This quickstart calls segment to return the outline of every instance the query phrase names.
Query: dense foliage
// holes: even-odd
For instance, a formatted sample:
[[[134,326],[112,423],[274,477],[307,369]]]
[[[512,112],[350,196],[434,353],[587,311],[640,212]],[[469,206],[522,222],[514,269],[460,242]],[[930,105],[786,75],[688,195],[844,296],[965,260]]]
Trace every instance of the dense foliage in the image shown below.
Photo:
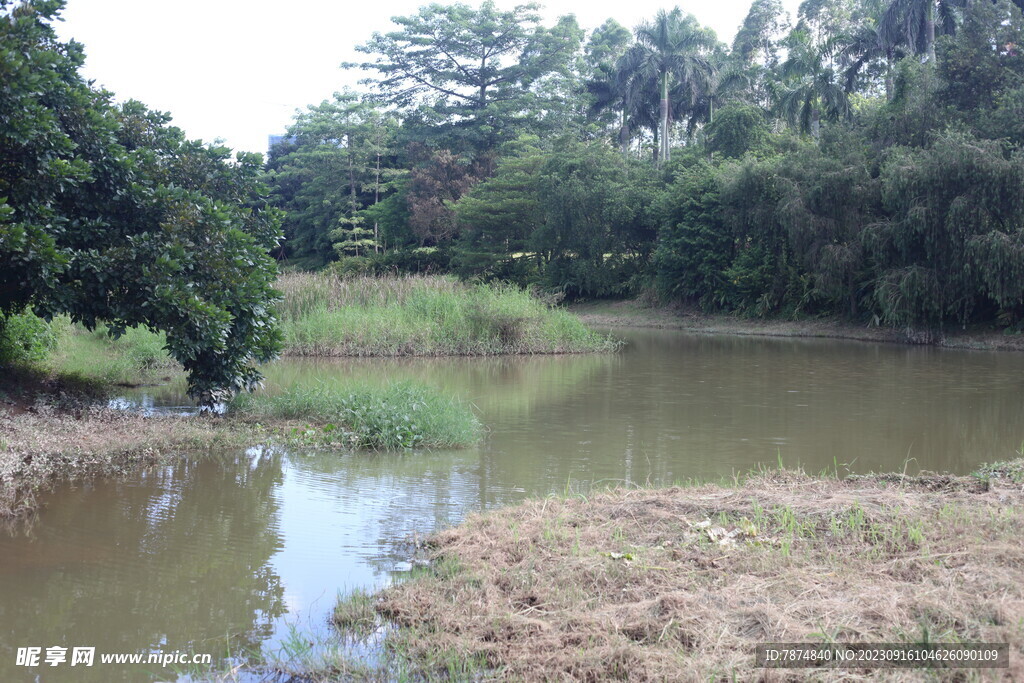
[[[288,145],[277,150],[276,192],[290,213],[286,254],[300,264],[339,259],[338,271],[450,270],[464,277],[511,280],[575,298],[655,292],[665,300],[754,315],[835,315],[922,331],[981,322],[1019,329],[1024,323],[1024,25],[1019,4],[1004,0],[938,2],[906,0],[806,0],[791,19],[776,0],[755,0],[730,48],[680,10],[664,11],[631,33],[611,18],[581,41],[570,19],[544,29],[530,5],[499,13],[493,5],[426,7],[416,16],[395,18],[396,32],[374,37],[359,49],[373,58],[362,65],[376,86],[373,98],[343,94],[364,109],[363,118],[388,116],[387,141],[375,146],[336,134],[326,142],[314,140],[314,120],[330,102],[298,116]],[[334,175],[320,172],[305,160],[336,157]],[[475,49],[491,56],[494,66],[465,61]],[[293,198],[304,192],[309,197],[297,212]],[[307,178],[296,191],[289,183],[300,173]],[[314,189],[332,179],[332,190]]]
[[[78,74],[84,57],[80,44],[59,42],[51,27],[64,3],[57,0],[12,3],[0,0],[0,303],[0,337],[27,307],[46,320],[65,313],[91,330],[103,321],[114,336],[138,325],[166,332],[168,352],[189,372],[190,393],[206,405],[259,381],[255,363],[271,358],[280,346],[272,309],[276,268],[268,253],[280,238],[277,211],[266,207],[261,156],[241,153],[231,162],[228,149],[186,140],[180,130],[168,125],[169,117],[131,101],[115,106],[109,93],[95,89]]]

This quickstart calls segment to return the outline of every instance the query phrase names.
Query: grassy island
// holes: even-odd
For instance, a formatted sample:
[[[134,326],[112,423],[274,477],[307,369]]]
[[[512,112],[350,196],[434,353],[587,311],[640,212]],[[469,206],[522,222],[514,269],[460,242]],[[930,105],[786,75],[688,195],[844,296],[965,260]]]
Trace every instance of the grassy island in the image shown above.
[[[327,273],[284,274],[277,283],[285,298],[280,308],[286,355],[315,356],[427,356],[572,353],[615,350],[616,343],[588,329],[576,316],[545,303],[519,287],[506,285],[468,284],[449,276],[336,277]]]

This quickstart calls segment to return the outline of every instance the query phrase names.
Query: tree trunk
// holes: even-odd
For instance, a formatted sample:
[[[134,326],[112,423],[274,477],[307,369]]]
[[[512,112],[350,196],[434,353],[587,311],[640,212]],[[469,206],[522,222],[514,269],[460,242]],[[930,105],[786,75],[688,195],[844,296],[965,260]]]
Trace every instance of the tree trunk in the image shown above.
[[[817,107],[813,107],[811,114],[811,131],[812,137],[816,140],[818,140],[820,136],[820,111]]]
[[[350,197],[350,216],[354,215],[357,205],[354,175],[354,158],[353,143],[351,134],[348,135],[349,159],[349,175]]]
[[[847,276],[847,288],[848,292],[849,314],[851,319],[856,319],[857,313],[857,303],[856,288],[854,284],[854,279],[853,274],[851,271]]]
[[[374,205],[379,204],[380,176],[380,153],[378,150],[376,157],[375,183],[374,198]],[[378,221],[375,217],[374,226],[374,250],[375,254],[379,253],[379,240]]]
[[[936,60],[935,47],[935,32],[934,9],[934,2],[929,2],[925,22],[925,36],[927,48],[927,58],[930,63],[934,64]]]
[[[481,82],[479,89],[479,98],[478,107],[481,109],[485,108],[486,104],[486,92],[487,86],[485,82]],[[485,79],[486,63],[486,58],[481,58],[480,75],[481,79]]]
[[[661,161],[666,163],[669,159],[669,111],[668,88],[668,75],[663,73],[662,80],[662,89],[660,105],[661,125]]]
[[[622,120],[619,133],[619,140],[621,152],[627,158],[629,150],[630,134],[629,126],[627,120],[625,108],[622,113]]]

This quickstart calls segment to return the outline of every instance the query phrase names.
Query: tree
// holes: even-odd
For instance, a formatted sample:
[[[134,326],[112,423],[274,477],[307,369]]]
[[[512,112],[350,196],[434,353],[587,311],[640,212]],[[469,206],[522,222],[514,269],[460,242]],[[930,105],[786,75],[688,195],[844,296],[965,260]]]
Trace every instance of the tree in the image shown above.
[[[338,228],[339,221],[349,221],[367,207],[379,203],[397,174],[390,166],[397,121],[392,114],[379,110],[355,92],[345,91],[296,115],[295,122],[289,129],[290,148],[286,154],[276,155],[270,167],[279,206],[288,211],[284,225],[288,255],[321,262],[331,259],[336,252],[330,233]],[[373,238],[379,240],[379,224],[374,221]]]
[[[329,236],[334,241],[333,247],[339,257],[356,256],[363,256],[371,250],[376,251],[379,245],[374,238],[374,230],[363,227],[364,219],[361,215],[339,220],[339,227],[331,232]]]
[[[883,32],[887,44],[895,44],[904,43],[910,46],[915,54],[924,54],[929,62],[934,64],[936,59],[935,46],[936,33],[947,34],[955,34],[957,21],[956,11],[968,4],[969,0],[893,0],[882,17],[879,28]]]
[[[543,268],[543,256],[532,251],[531,237],[544,221],[544,199],[539,175],[547,157],[538,145],[536,137],[520,139],[504,147],[493,176],[477,184],[453,206],[461,234],[458,250],[459,273],[466,276],[499,277],[516,280],[522,285],[534,284],[529,280],[533,274]]]
[[[631,127],[637,124],[638,117],[644,104],[643,93],[646,84],[640,69],[643,57],[641,49],[629,49],[612,64],[601,64],[596,71],[595,77],[587,81],[586,86],[592,98],[590,113],[595,114],[609,110],[618,112],[618,143],[623,156],[628,155],[632,138]]]
[[[872,5],[875,0],[803,0],[799,6],[797,15],[798,23],[802,23],[812,34],[816,43],[823,43],[832,38],[852,33],[857,23],[858,8]]]
[[[788,40],[789,54],[787,60],[782,64],[781,71],[785,80],[779,103],[779,107],[784,116],[804,133],[809,132],[816,140],[820,133],[820,122],[822,115],[831,120],[850,117],[850,107],[847,93],[842,85],[838,71],[832,66],[830,57],[837,47],[837,43],[834,39],[818,45],[804,26],[798,25]]]
[[[498,164],[494,176],[477,184],[454,207],[461,226],[463,250],[480,266],[519,277],[526,271],[539,274],[535,281],[550,290],[559,290],[571,296],[601,296],[625,291],[630,277],[645,267],[651,255],[655,234],[651,211],[654,202],[653,173],[647,166],[627,161],[599,140],[584,145],[567,137],[554,142],[552,151],[540,150],[535,140],[521,139]]]
[[[422,246],[433,246],[450,242],[458,235],[459,228],[454,209],[455,203],[464,195],[482,178],[491,174],[486,159],[475,162],[443,149],[428,155],[424,162],[412,169],[407,197],[409,212],[409,225]]]
[[[577,52],[583,36],[573,17],[563,17],[552,29],[541,27],[537,4],[520,5],[508,11],[499,11],[491,0],[486,0],[477,10],[464,4],[443,5],[432,4],[422,8],[417,15],[392,18],[400,29],[386,34],[374,33],[371,40],[356,49],[375,58],[370,62],[342,64],[345,68],[357,67],[378,72],[381,76],[365,80],[384,102],[401,107],[425,105],[436,112],[441,122],[471,132],[478,147],[488,149],[514,136],[514,128],[528,115],[559,104],[539,96],[536,89],[549,75],[567,72],[570,58]]]
[[[718,44],[713,31],[700,26],[692,15],[684,15],[677,6],[671,12],[659,11],[653,22],[643,24],[636,29],[636,38],[643,51],[640,69],[650,78],[656,77],[660,94],[660,132],[661,144],[659,161],[669,161],[670,151],[670,127],[673,119],[670,104],[670,91],[676,84],[689,94],[690,103],[695,102],[701,93],[709,87],[713,77],[713,70],[707,54]]]
[[[541,213],[528,243],[529,250],[541,255],[543,260],[542,283],[549,289],[562,291],[571,296],[605,296],[626,291],[630,276],[645,268],[653,249],[656,232],[650,212],[653,204],[652,174],[648,168],[625,160],[602,142],[583,144],[567,139],[557,141],[554,150],[548,154],[537,175],[536,195]]]
[[[1018,149],[1008,156],[999,141],[982,140],[957,132],[944,132],[926,149],[897,149],[885,160],[880,177],[887,218],[868,227],[865,241],[879,267],[875,294],[884,319],[895,325],[938,327],[949,318],[964,324],[981,311],[987,319],[1001,312],[1008,322],[1019,322],[1024,315],[1024,155]]]
[[[1024,61],[1020,56],[1020,45],[1024,44],[1024,16],[1008,3],[975,2],[963,11],[963,24],[955,41],[947,41],[937,63],[937,71],[943,82],[937,97],[960,112],[964,125],[986,132],[982,137],[997,138],[1006,137],[1021,142],[1020,133],[1024,127],[1019,103],[1024,90]]]
[[[655,255],[655,282],[660,293],[666,298],[696,303],[706,310],[725,307],[729,285],[724,273],[734,257],[736,241],[723,224],[719,203],[717,178],[713,169],[706,162],[679,170],[663,200],[664,223],[659,232],[658,246]]]
[[[841,50],[842,56],[850,62],[843,75],[847,92],[854,92],[863,68],[874,62],[882,62],[882,71],[886,100],[891,100],[894,94],[894,84],[893,69],[896,62],[905,56],[901,37],[882,30],[878,25],[864,25],[844,40],[845,44]]]
[[[15,4],[0,0],[0,118],[0,310],[6,315],[28,307],[45,320],[64,313],[91,329],[103,320],[114,335],[139,325],[166,332],[168,352],[188,371],[189,393],[206,406],[236,391],[253,388],[261,377],[254,364],[273,358],[281,345],[273,314],[275,267],[268,253],[279,240],[279,215],[266,207],[260,155],[239,154],[231,164],[228,149],[187,141],[180,130],[167,125],[170,118],[133,101],[115,108],[108,93],[92,89],[77,73],[84,59],[81,44],[58,42],[51,25],[64,5],[58,0]]]
[[[632,33],[626,28],[613,19],[609,18],[599,27],[593,31],[584,48],[584,55],[588,64],[595,70],[602,66],[609,66],[615,63],[626,51],[632,41]]]
[[[732,49],[743,65],[748,66],[758,63],[767,66],[775,64],[778,58],[779,39],[787,27],[784,10],[780,0],[754,0],[734,39]]]
[[[725,158],[739,158],[749,151],[758,151],[766,146],[770,133],[768,122],[762,109],[748,105],[731,105],[720,110],[715,119],[706,127],[707,134],[706,143],[709,152],[722,154]]]

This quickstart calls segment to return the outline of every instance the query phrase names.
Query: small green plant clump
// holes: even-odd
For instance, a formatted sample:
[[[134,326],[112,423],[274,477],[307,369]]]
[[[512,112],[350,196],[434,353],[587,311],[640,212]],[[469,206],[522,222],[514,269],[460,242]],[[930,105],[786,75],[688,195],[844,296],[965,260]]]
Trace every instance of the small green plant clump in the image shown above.
[[[277,394],[265,393],[238,396],[231,404],[231,409],[237,413],[262,419],[296,419],[316,421],[319,427],[295,428],[293,436],[310,443],[343,444],[358,448],[393,450],[421,448],[452,448],[470,445],[479,439],[482,429],[480,422],[466,404],[418,384],[404,382],[378,387],[345,383],[337,381],[324,381],[309,385],[297,385]]]

